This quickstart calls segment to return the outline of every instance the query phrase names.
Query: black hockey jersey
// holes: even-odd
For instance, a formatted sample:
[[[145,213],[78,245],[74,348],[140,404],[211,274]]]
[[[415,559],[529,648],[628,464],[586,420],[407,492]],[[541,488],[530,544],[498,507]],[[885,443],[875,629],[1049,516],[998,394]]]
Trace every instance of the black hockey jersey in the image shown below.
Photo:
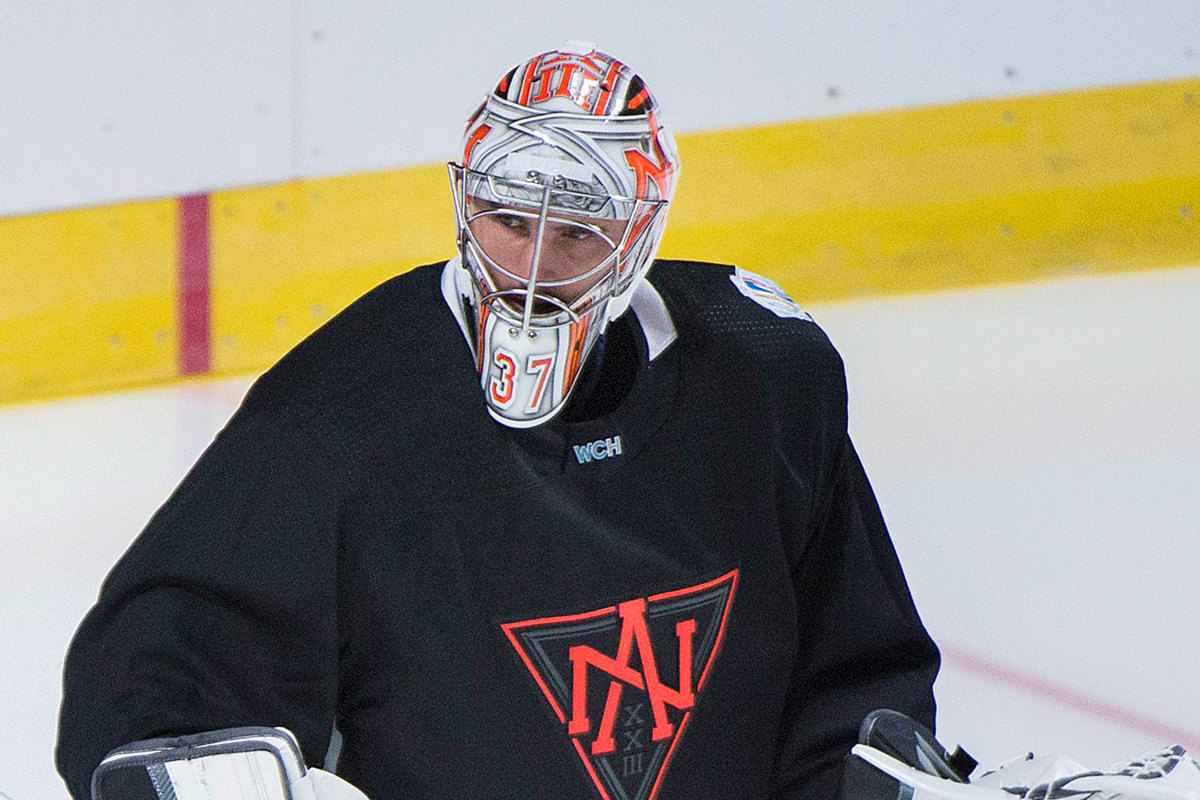
[[[529,430],[506,429],[487,416],[466,338],[442,298],[442,264],[419,268],[386,282],[327,323],[259,379],[229,423],[112,572],[68,652],[57,759],[75,798],[87,798],[89,775],[106,751],[133,740],[245,725],[285,726],[296,734],[310,764],[321,765],[335,724],[343,740],[336,771],[376,800],[492,799],[831,798],[860,719],[875,707],[894,707],[932,728],[937,653],[918,617],[870,487],[848,437],[842,361],[821,330],[768,286],[721,266],[662,261],[649,274],[676,336],[664,349],[632,312],[620,320],[636,349],[632,377],[621,402],[590,419],[557,420]]]

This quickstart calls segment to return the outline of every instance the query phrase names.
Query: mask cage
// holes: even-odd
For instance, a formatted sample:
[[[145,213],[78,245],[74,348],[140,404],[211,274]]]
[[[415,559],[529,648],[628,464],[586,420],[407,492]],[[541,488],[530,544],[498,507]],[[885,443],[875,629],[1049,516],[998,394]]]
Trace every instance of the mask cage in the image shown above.
[[[597,304],[622,292],[633,280],[638,265],[649,256],[655,219],[664,212],[668,202],[609,195],[597,184],[534,172],[517,179],[476,171],[451,163],[449,167],[459,239],[465,260],[472,273],[481,306],[489,306],[500,318],[523,329],[576,322]],[[547,225],[566,226],[595,235],[609,247],[607,253],[568,277],[544,279],[539,276]],[[525,221],[535,236],[528,276],[500,263],[480,241],[473,226],[476,221],[497,214]],[[553,292],[543,291],[576,284],[585,284],[575,297],[564,300]],[[619,233],[603,226],[606,221],[621,221]],[[502,288],[497,281],[498,276],[517,286]]]

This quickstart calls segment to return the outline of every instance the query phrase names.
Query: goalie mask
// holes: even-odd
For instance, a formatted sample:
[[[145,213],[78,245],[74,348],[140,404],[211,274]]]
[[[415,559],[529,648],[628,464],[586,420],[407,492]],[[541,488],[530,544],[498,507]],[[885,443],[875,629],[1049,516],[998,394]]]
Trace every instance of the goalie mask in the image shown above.
[[[625,312],[659,245],[678,172],[678,157],[672,136],[657,117],[657,105],[643,81],[621,62],[593,50],[586,52],[551,51],[511,69],[466,125],[461,164],[449,164],[462,264],[470,273],[474,352],[487,407],[496,420],[511,427],[531,427],[551,419],[564,407],[586,360],[608,323]]]

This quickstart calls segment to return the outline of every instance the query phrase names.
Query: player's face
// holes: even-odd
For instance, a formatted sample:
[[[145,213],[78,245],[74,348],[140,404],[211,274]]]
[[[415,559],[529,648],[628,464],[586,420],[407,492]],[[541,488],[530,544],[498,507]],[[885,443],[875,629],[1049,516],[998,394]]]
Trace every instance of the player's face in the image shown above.
[[[607,273],[607,269],[596,270],[600,265],[610,261],[621,241],[627,220],[597,219],[561,213],[551,214],[542,224],[537,213],[518,208],[510,208],[479,200],[469,202],[470,231],[475,241],[497,269],[489,269],[498,290],[523,289],[533,273],[536,256],[536,278],[539,294],[548,294],[568,304],[577,299],[601,277]],[[513,298],[514,305],[521,305],[519,299]]]

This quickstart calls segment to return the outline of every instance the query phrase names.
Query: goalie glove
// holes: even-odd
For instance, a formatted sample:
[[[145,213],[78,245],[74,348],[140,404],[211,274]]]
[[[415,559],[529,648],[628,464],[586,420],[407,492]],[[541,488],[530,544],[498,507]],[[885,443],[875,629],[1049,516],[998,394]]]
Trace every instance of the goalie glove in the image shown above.
[[[1116,764],[1103,771],[1090,771],[1072,759],[1062,756],[1023,759],[1005,764],[995,771],[982,775],[976,784],[998,787],[1014,796],[1030,800],[1058,800],[1063,797],[1086,800],[1200,800],[1200,765],[1182,746],[1176,745],[1155,752],[1133,761]]]
[[[853,747],[844,767],[841,800],[1066,800],[1200,800],[1200,764],[1180,746],[1166,748],[1141,759],[1116,765],[1105,771],[1090,771],[1068,756],[1028,757],[1007,763],[971,783],[966,782],[976,763],[960,749],[948,754],[927,729],[899,713],[883,710],[870,713],[860,728],[859,743]]]
[[[921,767],[908,764],[895,757],[860,742],[853,747],[844,767],[841,800],[1015,800],[1014,796],[1002,789],[972,784],[926,772]]]
[[[842,776],[841,800],[931,800],[938,797],[947,800],[1015,800],[1001,789],[977,788],[967,782],[977,762],[959,747],[952,754],[938,742],[930,730],[901,713],[881,708],[866,715],[859,729],[858,742],[847,757]]]
[[[92,775],[92,800],[369,800],[364,793],[333,774],[305,766],[297,741],[290,731],[282,728],[242,727],[187,736],[139,741],[118,748],[105,757]]]

